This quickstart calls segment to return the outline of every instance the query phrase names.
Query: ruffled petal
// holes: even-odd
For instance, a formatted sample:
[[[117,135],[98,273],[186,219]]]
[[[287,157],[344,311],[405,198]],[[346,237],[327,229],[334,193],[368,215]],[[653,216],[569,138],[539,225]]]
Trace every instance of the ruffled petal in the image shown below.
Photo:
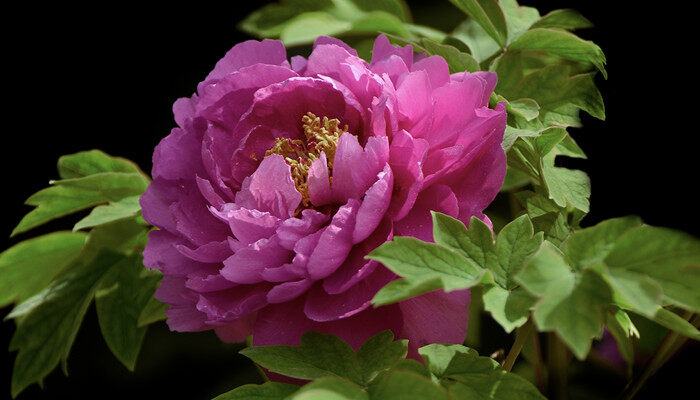
[[[207,80],[214,79],[219,79],[226,75],[248,66],[255,64],[266,64],[288,66],[286,55],[286,49],[281,41],[266,39],[262,41],[249,40],[236,45],[230,50],[226,54],[222,59],[218,61],[213,71],[207,76]]]
[[[441,343],[462,344],[466,338],[468,319],[468,309],[470,302],[470,293],[467,289],[448,293],[441,291],[431,292],[399,303],[404,322],[401,337],[409,339],[409,357],[418,358],[417,350],[421,347],[433,343]]]

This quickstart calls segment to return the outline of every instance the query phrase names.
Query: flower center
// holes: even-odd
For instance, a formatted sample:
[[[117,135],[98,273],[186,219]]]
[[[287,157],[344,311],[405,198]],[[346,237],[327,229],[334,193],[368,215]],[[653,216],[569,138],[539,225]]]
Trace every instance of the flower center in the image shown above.
[[[297,190],[302,196],[302,204],[299,208],[307,208],[311,205],[308,188],[308,173],[312,162],[324,152],[326,157],[330,180],[332,185],[332,178],[333,162],[339,139],[341,135],[347,132],[349,126],[345,125],[341,130],[339,119],[320,118],[309,111],[302,119],[302,129],[306,140],[283,138],[276,138],[274,146],[265,153],[266,157],[272,154],[282,155],[291,169],[291,175]]]

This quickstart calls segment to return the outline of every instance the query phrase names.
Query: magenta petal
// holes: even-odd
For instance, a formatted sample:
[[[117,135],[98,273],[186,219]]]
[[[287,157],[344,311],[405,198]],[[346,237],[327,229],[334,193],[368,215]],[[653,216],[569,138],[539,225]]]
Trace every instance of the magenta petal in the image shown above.
[[[261,274],[264,269],[277,267],[289,261],[292,253],[280,246],[279,241],[275,235],[269,239],[262,239],[239,250],[235,254],[224,261],[224,266],[221,270],[221,274],[227,279],[233,282],[241,284],[251,284],[263,281]]]
[[[243,244],[247,244],[255,242],[260,239],[270,237],[281,223],[281,220],[268,212],[264,212],[253,209],[242,208],[230,203],[218,215],[227,221],[234,236]]]
[[[307,296],[304,311],[307,317],[315,321],[324,322],[347,318],[360,312],[370,307],[372,298],[381,288],[394,279],[396,275],[384,267],[380,267],[375,269],[372,274],[349,289],[339,294],[331,295],[326,293],[321,284],[315,285],[309,292]]]
[[[175,246],[180,253],[193,260],[205,263],[220,263],[231,255],[231,251],[227,240],[219,242],[212,242],[193,249],[184,245],[179,245]]]
[[[332,191],[336,201],[344,201],[350,198],[360,199],[374,182],[378,179],[377,175],[384,168],[388,158],[388,142],[386,138],[379,138],[373,137],[369,138],[365,150],[360,145],[356,136],[344,134],[340,138],[333,165],[333,180]]]
[[[402,58],[405,64],[410,68],[413,62],[413,49],[411,45],[403,47],[391,45],[388,39],[385,35],[381,34],[375,40],[372,52],[372,65],[378,62],[386,59],[393,55],[396,55]]]
[[[153,156],[153,163],[152,176],[156,178],[160,177],[171,180],[184,179],[192,179],[197,175],[202,175],[205,173],[200,154],[200,150],[203,132],[199,132],[194,129],[184,129],[176,128],[171,131],[171,134],[162,139],[155,149]]]
[[[430,79],[431,88],[437,88],[446,84],[450,81],[449,68],[445,59],[439,56],[430,56],[414,63],[410,71],[417,71],[421,70],[425,71]]]
[[[187,288],[188,288],[199,293],[214,292],[232,288],[236,286],[236,284],[226,279],[218,273],[204,276],[193,276],[188,278],[185,284]]]
[[[394,176],[394,188],[389,211],[392,216],[397,220],[402,218],[410,211],[423,184],[423,176],[422,165],[425,159],[427,153],[428,145],[426,141],[422,139],[415,139],[404,130],[397,132],[392,142],[390,152],[390,162]]]
[[[308,182],[309,196],[312,204],[317,207],[332,203],[332,195],[326,156],[324,151],[322,152],[320,157],[313,161],[310,167],[307,180]]]
[[[182,276],[190,274],[194,274],[205,273],[211,269],[210,264],[199,262],[187,257],[177,250],[176,246],[183,245],[185,242],[168,232],[163,230],[154,230],[148,233],[149,239],[143,253],[144,257],[144,265],[152,269],[157,269],[162,271],[168,275],[175,275]]]
[[[307,267],[311,278],[315,280],[321,279],[326,277],[333,273],[342,263],[352,248],[352,238],[357,214],[360,204],[359,200],[350,199],[347,204],[339,208],[332,220],[330,225],[324,230],[319,239],[318,245],[315,248],[309,259]]]
[[[327,36],[318,36],[313,45],[314,51],[318,46],[330,44],[338,46],[344,49],[350,54],[356,57],[358,57],[357,51],[339,39]]]
[[[280,218],[287,218],[293,215],[302,198],[301,194],[297,191],[291,176],[290,168],[285,162],[283,156],[272,154],[264,159],[254,174],[246,179],[240,192],[236,196],[236,203],[246,208],[269,212]]]
[[[191,306],[172,306],[165,311],[167,318],[167,324],[171,330],[181,332],[196,332],[211,328],[205,324],[206,315],[197,310]]]
[[[405,217],[394,224],[394,228],[396,235],[407,236],[412,236],[424,241],[432,241],[432,217],[430,211],[438,211],[453,217],[457,217],[459,213],[458,199],[450,188],[445,185],[434,185],[420,193],[413,208]]]
[[[280,303],[289,301],[299,296],[308,290],[314,282],[310,279],[301,279],[303,280],[286,282],[275,286],[267,293],[267,301],[272,304]]]
[[[207,76],[207,80],[212,79],[218,79],[228,74],[236,71],[244,67],[259,63],[263,64],[284,65],[287,63],[286,56],[286,50],[281,41],[271,40],[266,40],[260,41],[250,40],[238,44],[231,49],[216,65],[213,71]]]
[[[227,290],[216,292],[200,293],[196,308],[207,315],[207,323],[215,325],[220,325],[227,324],[239,317],[253,313],[266,305],[266,293],[270,288],[269,284],[266,283],[257,285],[237,286],[235,290]]]
[[[379,173],[378,179],[366,193],[361,204],[357,214],[355,228],[353,234],[353,243],[358,243],[366,239],[378,226],[389,206],[393,187],[393,174],[389,165],[386,165],[382,172]]]
[[[301,214],[301,218],[290,218],[281,223],[276,232],[282,246],[290,250],[294,249],[295,244],[304,237],[317,231],[328,221],[329,216],[312,209],[304,209]]]
[[[383,330],[390,329],[396,334],[400,331],[403,322],[397,305],[386,306],[375,309],[370,308],[351,317],[340,320],[323,323],[316,322],[307,318],[303,312],[304,298],[300,297],[292,301],[269,306],[259,312],[253,330],[253,345],[299,345],[302,334],[312,330],[325,333],[335,334],[348,343],[355,349],[376,333]]]
[[[432,124],[434,107],[434,101],[431,94],[430,76],[422,70],[406,75],[402,82],[396,90],[396,97],[398,105],[398,110],[401,117],[400,127],[410,132],[412,137],[420,137],[429,136],[430,129]]]
[[[365,241],[354,246],[344,262],[333,274],[324,279],[323,286],[324,290],[330,294],[335,294],[342,293],[368,276],[379,265],[376,261],[365,259],[365,256],[385,242],[391,240],[393,236],[393,224],[389,218],[385,217],[375,231]]]
[[[404,324],[401,336],[409,340],[409,356],[417,358],[417,348],[433,343],[443,343],[462,344],[466,337],[468,318],[467,312],[470,302],[470,293],[467,289],[448,293],[441,291],[431,292],[399,303],[403,316]]]
[[[229,343],[240,343],[245,341],[247,337],[251,335],[256,317],[255,313],[249,314],[239,318],[232,322],[226,325],[214,328],[217,335],[222,341]]]

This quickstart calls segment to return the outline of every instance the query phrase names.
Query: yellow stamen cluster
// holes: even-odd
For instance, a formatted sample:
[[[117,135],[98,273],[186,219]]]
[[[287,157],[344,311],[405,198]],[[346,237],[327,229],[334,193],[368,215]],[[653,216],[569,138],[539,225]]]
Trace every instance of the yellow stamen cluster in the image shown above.
[[[348,131],[347,124],[341,130],[339,119],[320,118],[309,111],[302,119],[302,130],[304,134],[305,140],[284,138],[276,138],[274,147],[266,151],[265,156],[276,154],[283,156],[286,162],[291,168],[291,175],[297,189],[302,196],[302,209],[310,206],[307,177],[311,163],[320,156],[322,152],[326,155],[329,176],[332,176],[333,162],[340,136]]]

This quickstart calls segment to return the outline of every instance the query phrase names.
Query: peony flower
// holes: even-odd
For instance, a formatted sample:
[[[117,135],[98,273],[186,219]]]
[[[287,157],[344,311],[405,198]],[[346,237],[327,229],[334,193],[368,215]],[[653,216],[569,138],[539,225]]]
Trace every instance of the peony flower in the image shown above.
[[[252,333],[254,345],[297,344],[304,331],[313,330],[336,334],[356,348],[376,332],[390,328],[397,337],[409,339],[411,354],[426,343],[463,343],[467,327],[468,291],[433,292],[393,305],[375,308],[369,303],[376,292],[397,276],[379,263],[364,258],[370,251],[397,235],[432,240],[431,209],[468,222],[473,215],[488,221],[483,211],[499,191],[506,171],[505,154],[501,147],[506,118],[504,103],[491,110],[487,103],[496,84],[496,74],[488,72],[450,74],[444,58],[414,54],[411,46],[395,47],[382,35],[375,41],[371,64],[361,59],[354,50],[335,38],[319,37],[309,58],[293,57],[289,63],[282,42],[268,40],[239,43],[219,61],[191,98],[178,99],[173,107],[177,127],[156,147],[153,158],[153,182],[141,199],[144,218],[159,229],[151,232],[143,257],[147,267],[162,270],[164,277],[155,297],[169,305],[167,324],[175,331],[215,330],[223,341],[242,341]]]

